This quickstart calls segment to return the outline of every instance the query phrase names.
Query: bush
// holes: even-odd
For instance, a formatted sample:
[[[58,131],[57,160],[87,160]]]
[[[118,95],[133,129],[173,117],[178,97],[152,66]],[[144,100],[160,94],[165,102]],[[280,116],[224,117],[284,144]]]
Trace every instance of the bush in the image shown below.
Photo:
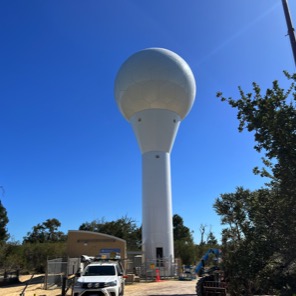
[[[66,245],[64,242],[50,243],[26,243],[22,245],[14,242],[9,242],[0,244],[0,269],[10,270],[19,269],[23,274],[30,273],[45,273],[46,267],[46,263],[48,258],[59,257],[64,257],[66,254],[65,249]]]

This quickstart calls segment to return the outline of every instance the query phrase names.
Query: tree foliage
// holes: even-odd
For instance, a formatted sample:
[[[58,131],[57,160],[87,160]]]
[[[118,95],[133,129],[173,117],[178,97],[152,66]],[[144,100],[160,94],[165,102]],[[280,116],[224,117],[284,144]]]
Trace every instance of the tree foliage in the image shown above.
[[[20,268],[18,267],[21,265],[20,258],[17,254],[17,249],[19,246],[19,244],[14,242],[7,242],[5,243],[1,243],[0,246],[0,269],[8,270]]]
[[[173,215],[173,225],[174,245],[174,249],[175,257],[181,259],[182,264],[189,265],[195,265],[196,261],[200,259],[209,248],[214,247],[208,244],[208,241],[197,246],[194,242],[193,235],[193,231],[188,227],[184,225],[184,221],[182,217],[177,214]],[[212,232],[208,238],[213,239],[215,243],[216,241],[214,236]],[[204,226],[205,231],[206,226]]]
[[[79,230],[93,231],[107,234],[115,236],[126,240],[128,250],[131,251],[141,250],[141,227],[137,226],[134,220],[126,216],[125,216],[115,221],[95,220],[91,222],[86,222],[80,225]],[[196,251],[195,246],[193,240],[192,234],[189,228],[184,225],[183,218],[176,214],[173,217],[174,247],[175,245],[175,257],[181,258],[184,264],[192,264],[196,259]]]
[[[93,231],[115,236],[122,239],[126,240],[127,244],[128,251],[135,251],[141,249],[141,229],[136,224],[134,220],[126,216],[124,216],[115,221],[106,221],[103,219],[99,220],[95,220],[91,222],[86,222],[80,225],[79,230]]]
[[[217,213],[221,216],[222,224],[227,226],[223,231],[223,249],[225,269],[229,282],[230,292],[234,295],[253,295],[253,293],[278,293],[282,295],[291,295],[296,292],[295,278],[296,274],[296,255],[294,249],[296,242],[296,110],[296,90],[295,85],[296,75],[285,74],[291,83],[286,91],[280,87],[278,82],[274,81],[272,87],[263,94],[258,84],[253,83],[253,93],[246,93],[239,87],[240,99],[224,98],[221,93],[217,93],[220,98],[238,111],[237,115],[239,122],[239,131],[246,130],[254,134],[255,144],[254,149],[264,155],[263,168],[254,168],[254,173],[271,179],[266,187],[253,191],[238,187],[234,193],[222,194],[216,201],[214,207]]]
[[[53,219],[48,219],[44,222],[40,224],[39,222],[36,226],[33,226],[32,231],[27,233],[27,236],[23,238],[23,243],[35,243],[56,242],[66,241],[66,236],[63,232],[59,231],[58,230],[58,229],[61,225],[60,221],[55,218],[51,218]]]
[[[46,269],[46,263],[48,258],[66,257],[66,246],[65,242],[55,242],[33,243],[20,244],[20,242],[10,241],[0,245],[0,269],[9,270],[14,270],[19,269],[23,273],[44,273]]]
[[[65,242],[59,241],[61,242],[51,242],[35,243],[31,244],[29,243],[22,245],[21,249],[22,267],[21,265],[23,271],[42,273],[46,272],[46,265],[48,259],[66,257],[66,246]]]
[[[193,262],[199,263],[199,262],[204,256],[209,249],[220,249],[221,246],[219,245],[217,240],[210,227],[209,231],[207,231],[207,227],[209,227],[205,224],[201,224],[199,228],[200,234],[201,235],[200,242],[199,244],[195,245],[195,261]],[[209,257],[207,262],[206,263],[205,261],[206,265],[211,266],[216,265],[216,261],[215,263],[214,260],[215,257],[212,253]]]
[[[28,232],[22,243],[11,241],[0,244],[0,268],[9,269],[15,269],[19,268],[23,272],[37,272],[41,273],[45,272],[47,258],[62,257],[66,256],[66,244],[65,242],[66,236],[57,229],[62,225],[56,218],[48,219],[44,222],[32,227],[32,231]],[[181,258],[183,264],[193,264],[204,255],[209,248],[216,247],[213,244],[217,241],[211,231],[207,236],[207,243],[200,246],[194,244],[192,232],[184,223],[183,218],[176,214],[173,218],[174,244],[175,248],[175,257]],[[99,232],[115,236],[123,239],[127,241],[128,250],[133,251],[141,250],[141,227],[137,226],[133,219],[125,216],[115,221],[95,220],[91,222],[85,222],[78,228],[81,230]]]
[[[227,101],[232,107],[238,110],[237,117],[239,121],[239,131],[246,129],[250,132],[254,132],[254,136],[256,144],[254,147],[258,152],[263,152],[265,155],[263,162],[266,167],[271,170],[271,173],[265,168],[260,169],[256,168],[254,172],[271,178],[272,184],[278,187],[284,192],[291,193],[290,189],[294,190],[296,178],[296,151],[295,147],[296,139],[296,134],[295,130],[296,122],[296,102],[295,93],[296,89],[295,84],[296,78],[296,74],[290,75],[284,71],[286,77],[292,81],[290,87],[286,91],[280,87],[278,81],[274,81],[272,89],[267,89],[264,96],[261,93],[261,89],[258,84],[253,83],[253,93],[245,93],[240,87],[239,89],[241,98],[237,100],[223,97],[221,92],[217,94],[223,101]]]
[[[62,257],[66,255],[65,251],[66,247],[65,241],[67,236],[62,232],[57,229],[62,225],[57,219],[53,218],[54,219],[48,219],[44,222],[33,227],[32,232],[28,232],[26,237],[24,237],[23,244],[19,242],[11,240],[7,242],[2,242],[0,245],[0,269],[12,270],[15,269],[20,269],[22,273],[29,272],[34,272],[45,273],[46,262],[49,257]]]
[[[196,259],[196,252],[192,234],[189,228],[184,225],[184,222],[182,217],[176,214],[173,217],[173,227],[174,243],[174,247],[175,257],[180,258],[183,264],[187,264],[185,265],[192,264]]]
[[[182,217],[177,214],[174,214],[173,219],[173,231],[174,239],[175,241],[182,240],[187,242],[188,243],[193,243],[193,239],[192,234],[189,228],[184,225],[184,222]]]
[[[2,241],[2,243],[6,241],[9,237],[9,235],[7,229],[7,225],[9,221],[7,214],[6,208],[2,205],[1,200],[0,201],[0,244]]]
[[[206,244],[212,246],[217,246],[218,244],[218,242],[215,236],[212,231],[210,231],[207,236],[207,239]]]

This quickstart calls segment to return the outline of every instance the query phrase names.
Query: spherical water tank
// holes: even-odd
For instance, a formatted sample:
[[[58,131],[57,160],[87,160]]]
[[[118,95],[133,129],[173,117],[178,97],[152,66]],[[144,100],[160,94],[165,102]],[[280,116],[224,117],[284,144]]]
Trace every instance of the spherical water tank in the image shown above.
[[[149,48],[135,53],[124,62],[118,72],[115,81],[115,86],[114,90],[117,103],[122,114],[128,120],[136,113],[148,109],[164,109],[175,112],[183,119],[191,109],[195,98],[196,86],[194,76],[188,64],[177,54],[169,50],[161,48]]]

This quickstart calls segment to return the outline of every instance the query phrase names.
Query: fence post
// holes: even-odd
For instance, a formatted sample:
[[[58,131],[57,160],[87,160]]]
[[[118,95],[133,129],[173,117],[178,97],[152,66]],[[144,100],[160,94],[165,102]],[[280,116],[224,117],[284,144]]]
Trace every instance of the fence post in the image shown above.
[[[48,286],[47,287],[48,279],[48,269],[49,259],[47,255],[46,266],[45,276],[44,283],[44,289],[47,290]]]
[[[63,276],[62,283],[62,287],[61,296],[66,296],[66,289],[67,277],[65,276]]]

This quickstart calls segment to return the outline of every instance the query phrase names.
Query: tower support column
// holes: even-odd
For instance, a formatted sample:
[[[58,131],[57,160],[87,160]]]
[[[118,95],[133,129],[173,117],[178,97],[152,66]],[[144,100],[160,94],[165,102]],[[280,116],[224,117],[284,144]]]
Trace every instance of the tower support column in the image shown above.
[[[146,260],[156,259],[156,260],[160,265],[163,258],[171,262],[174,258],[173,230],[172,217],[172,200],[171,185],[170,162],[170,154],[162,151],[150,151],[152,152],[147,152],[142,155],[142,215],[143,219],[142,232],[143,249]]]

